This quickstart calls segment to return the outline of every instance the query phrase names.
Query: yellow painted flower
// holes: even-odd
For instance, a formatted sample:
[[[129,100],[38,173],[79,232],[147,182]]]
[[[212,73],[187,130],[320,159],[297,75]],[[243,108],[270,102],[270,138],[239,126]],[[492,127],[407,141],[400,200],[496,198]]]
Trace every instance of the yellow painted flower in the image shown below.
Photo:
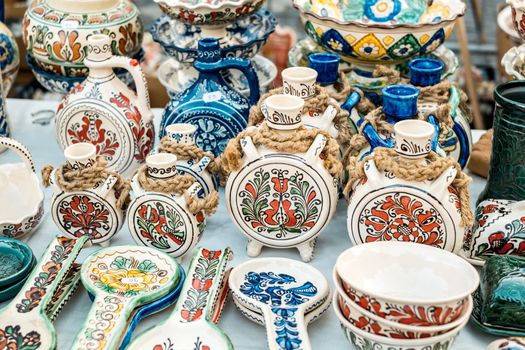
[[[150,274],[134,269],[130,270],[122,269],[112,269],[105,272],[100,275],[100,282],[115,290],[120,293],[138,292],[148,290],[151,286],[157,282],[157,276],[154,274]]]
[[[333,39],[330,39],[328,42],[328,44],[333,50],[340,51],[342,50],[343,46],[341,43]]]

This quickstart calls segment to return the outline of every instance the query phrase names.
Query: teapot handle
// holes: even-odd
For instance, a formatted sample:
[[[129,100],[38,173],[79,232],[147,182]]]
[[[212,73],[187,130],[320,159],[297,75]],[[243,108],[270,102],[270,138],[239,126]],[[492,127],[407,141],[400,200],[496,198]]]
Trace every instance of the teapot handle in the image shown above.
[[[5,137],[0,137],[0,146],[3,146],[13,150],[18,154],[20,158],[24,161],[26,168],[34,173],[36,172],[34,163],[31,155],[28,149],[24,145],[17,141],[11,138]]]

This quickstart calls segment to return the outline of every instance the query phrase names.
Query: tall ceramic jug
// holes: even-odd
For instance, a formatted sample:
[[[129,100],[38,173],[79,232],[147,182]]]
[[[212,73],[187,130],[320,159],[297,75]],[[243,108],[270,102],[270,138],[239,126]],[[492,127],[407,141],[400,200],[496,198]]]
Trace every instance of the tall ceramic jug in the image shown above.
[[[198,50],[198,56],[194,64],[199,74],[197,80],[187,89],[171,99],[164,112],[160,128],[160,137],[164,136],[168,125],[176,123],[188,123],[196,126],[196,144],[204,150],[211,152],[216,156],[222,153],[229,139],[235,137],[238,133],[246,128],[250,106],[257,103],[260,94],[259,89],[258,77],[249,60],[237,58],[221,58],[219,40],[212,38],[199,39]],[[238,69],[246,76],[250,90],[249,101],[240,93],[229,86],[221,75],[221,70]]]
[[[90,70],[88,78],[79,86],[71,90],[70,94],[66,96],[58,107],[56,119],[56,131],[59,142],[63,149],[72,144],[83,142],[89,142],[96,146],[98,155],[102,155],[108,163],[110,169],[127,176],[131,175],[145,160],[152,148],[154,138],[153,115],[150,109],[148,92],[143,72],[136,60],[120,56],[113,56],[111,49],[111,39],[106,35],[96,34],[89,37],[88,56],[84,63]],[[131,90],[114,75],[113,68],[126,68],[134,78],[137,92]]]

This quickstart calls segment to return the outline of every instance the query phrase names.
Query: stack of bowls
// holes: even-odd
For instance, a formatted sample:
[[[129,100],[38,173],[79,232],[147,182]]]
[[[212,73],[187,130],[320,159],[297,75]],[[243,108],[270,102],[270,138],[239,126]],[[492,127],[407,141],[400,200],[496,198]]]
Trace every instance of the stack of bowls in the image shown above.
[[[468,262],[447,251],[429,246],[404,242],[375,242],[356,246],[345,251],[339,256],[333,271],[333,276],[336,287],[333,305],[342,327],[348,339],[359,349],[394,348],[398,350],[448,349],[459,332],[467,323],[473,308],[472,294],[480,283],[478,273]]]
[[[36,260],[30,247],[26,244],[15,239],[2,237],[0,240],[0,302],[8,300],[12,298],[18,293],[25,283],[28,277],[36,264]]]

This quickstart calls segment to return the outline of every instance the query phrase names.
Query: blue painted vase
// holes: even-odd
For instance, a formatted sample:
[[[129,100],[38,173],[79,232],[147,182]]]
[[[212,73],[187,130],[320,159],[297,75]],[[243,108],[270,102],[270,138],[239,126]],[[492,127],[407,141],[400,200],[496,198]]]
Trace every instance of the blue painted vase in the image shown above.
[[[249,60],[237,58],[222,58],[218,39],[212,38],[199,39],[198,50],[198,56],[194,64],[195,69],[199,72],[199,77],[189,88],[172,98],[164,112],[161,123],[160,134],[161,138],[166,134],[166,126],[176,123],[188,123],[197,126],[195,141],[198,146],[204,150],[211,152],[216,156],[222,153],[229,139],[233,138],[241,131],[246,128],[250,107],[256,103],[260,96],[258,78]],[[246,76],[250,91],[249,99],[245,98],[241,93],[235,90],[226,83],[220,72],[229,69],[238,69]]]

